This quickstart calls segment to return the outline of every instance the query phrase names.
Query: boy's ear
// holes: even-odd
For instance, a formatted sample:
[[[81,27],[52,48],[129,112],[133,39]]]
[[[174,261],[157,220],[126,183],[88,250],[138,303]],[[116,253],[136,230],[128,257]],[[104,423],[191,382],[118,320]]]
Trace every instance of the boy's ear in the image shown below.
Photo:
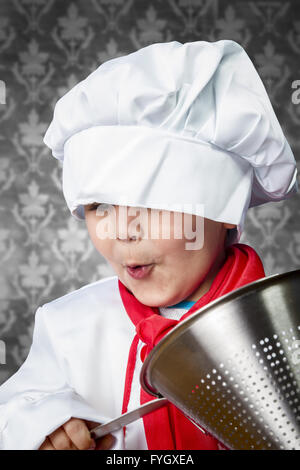
[[[224,223],[224,227],[227,229],[232,229],[237,227],[237,225],[228,223]]]

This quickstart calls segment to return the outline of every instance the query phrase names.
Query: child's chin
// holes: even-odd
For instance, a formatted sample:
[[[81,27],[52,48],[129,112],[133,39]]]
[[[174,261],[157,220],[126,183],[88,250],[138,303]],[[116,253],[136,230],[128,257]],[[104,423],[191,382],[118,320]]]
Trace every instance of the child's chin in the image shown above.
[[[132,292],[139,301],[140,302],[146,306],[153,307],[162,307],[166,305],[168,305],[168,299],[165,299],[158,295],[154,293],[151,296],[151,292],[148,292],[146,296],[144,293]]]

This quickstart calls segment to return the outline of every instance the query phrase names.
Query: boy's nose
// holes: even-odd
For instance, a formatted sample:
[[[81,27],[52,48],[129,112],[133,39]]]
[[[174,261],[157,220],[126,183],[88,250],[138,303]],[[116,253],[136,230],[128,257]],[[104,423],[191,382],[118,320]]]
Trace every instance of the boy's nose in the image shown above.
[[[128,234],[124,234],[122,231],[122,233],[118,235],[117,239],[124,242],[133,242],[141,239],[141,237],[140,235],[138,236],[134,234],[131,235],[127,233]]]
[[[136,214],[130,215],[129,216],[128,211],[126,215],[125,221],[120,215],[118,211],[118,216],[116,220],[117,226],[117,239],[122,241],[131,242],[135,242],[141,240],[144,236],[144,231],[146,234],[147,228],[146,228],[148,221],[148,211],[146,215],[146,220],[144,221],[145,214],[138,213],[138,217]],[[127,211],[129,210],[129,207],[127,207]]]

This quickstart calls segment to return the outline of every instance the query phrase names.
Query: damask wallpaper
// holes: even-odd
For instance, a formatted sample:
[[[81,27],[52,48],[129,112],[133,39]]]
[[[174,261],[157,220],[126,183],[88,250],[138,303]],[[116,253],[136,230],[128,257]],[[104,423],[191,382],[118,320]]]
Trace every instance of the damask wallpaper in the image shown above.
[[[0,0],[0,253],[0,338],[5,345],[5,361],[0,362],[0,384],[13,374],[25,360],[31,344],[34,315],[39,306],[93,281],[115,274],[91,244],[84,222],[71,217],[61,191],[61,167],[41,140],[52,117],[54,104],[65,92],[106,60],[128,53],[155,42],[233,39],[244,47],[256,66],[269,94],[276,113],[299,165],[300,153],[299,127],[300,123],[300,100],[296,90],[300,85],[300,0],[279,1],[200,0]],[[244,233],[240,241],[251,245],[261,257],[267,275],[300,268],[300,194],[286,201],[266,204],[249,210]]]

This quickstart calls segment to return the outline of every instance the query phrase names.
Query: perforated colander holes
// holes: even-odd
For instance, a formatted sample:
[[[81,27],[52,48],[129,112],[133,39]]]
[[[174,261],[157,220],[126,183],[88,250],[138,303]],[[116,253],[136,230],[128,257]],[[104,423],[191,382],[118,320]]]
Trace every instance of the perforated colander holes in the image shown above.
[[[293,373],[286,370],[285,371],[281,373],[275,374],[277,377],[276,382],[275,384],[272,380],[272,384],[277,393],[280,394],[282,393],[287,399],[294,397],[296,394],[296,392],[300,392],[297,382]],[[295,388],[291,390],[292,386],[293,387]],[[277,387],[277,384],[279,384],[279,387]],[[297,395],[295,398],[297,399]],[[289,367],[286,368],[289,369]],[[290,380],[293,379],[295,380]]]
[[[232,410],[237,410],[236,406],[233,406],[233,401],[234,403],[237,399],[236,397],[231,395],[231,391],[228,387],[226,390],[226,384],[223,380],[222,385],[223,386],[225,386],[221,394],[222,399],[225,400],[229,395],[231,399],[227,399],[226,403],[231,407],[227,407],[229,412],[227,413],[232,414]],[[218,395],[215,399],[218,404],[220,405],[221,400],[219,396]],[[242,403],[238,402],[236,403],[235,403],[238,407],[242,407]],[[220,388],[219,387],[215,387],[216,392],[220,392]],[[215,395],[215,391],[214,390],[210,390],[211,394]],[[204,395],[205,392],[201,390],[200,393]],[[217,373],[215,369],[213,369],[213,373]],[[210,373],[209,375],[208,373],[206,377],[210,378]],[[206,382],[202,378],[201,383]],[[223,404],[223,409],[227,406]],[[243,409],[243,413],[246,413],[245,409],[244,411]],[[223,377],[219,376],[220,380],[221,379]]]
[[[266,353],[266,357],[270,364],[272,368],[277,367],[273,370],[274,375],[278,376],[278,383],[281,384],[284,380],[288,380],[287,372],[290,368],[289,364],[284,364],[285,369],[282,368],[279,360],[274,360],[277,356],[274,350],[270,355],[270,352],[273,348],[273,346],[277,348],[277,352],[281,361],[285,363],[287,362],[287,358],[283,357],[284,351],[283,347],[281,343],[278,339],[278,335],[273,335],[274,340],[276,341],[274,345],[269,344],[269,338],[261,339],[260,342],[261,346],[264,346],[262,350]],[[287,344],[290,340],[286,337],[281,341]],[[294,376],[292,372],[288,374],[290,378],[293,378]],[[256,346],[254,343],[252,346],[253,350],[256,350]],[[282,372],[285,372],[281,378],[280,376]],[[272,384],[274,387],[274,383],[272,380]],[[289,346],[288,349],[292,350]],[[264,367],[264,369],[265,370],[268,368]],[[290,331],[294,331],[291,328]],[[292,339],[295,337],[293,335]],[[271,375],[267,374],[269,377]],[[289,395],[286,397],[289,398]]]
[[[291,344],[296,340],[295,331],[292,327],[290,329],[286,331],[282,331],[281,334],[282,337],[280,337],[276,334],[273,335],[273,340],[277,340],[275,344],[278,349],[280,349],[280,354],[282,355],[284,354],[283,345],[283,343],[288,350],[289,351],[293,351]],[[260,344],[263,345],[267,346],[267,342],[268,338],[263,339],[260,340]],[[297,329],[300,330],[299,326],[298,324]],[[266,348],[264,348],[264,352],[266,352]]]
[[[211,379],[211,377],[216,377],[217,372],[216,368],[212,370],[212,374],[213,375],[209,374],[206,375],[206,379]],[[224,381],[222,376],[218,374],[217,378],[226,389],[226,382]],[[209,389],[211,388],[207,384],[206,386],[207,390],[211,392],[209,393],[214,393],[214,391]],[[223,392],[221,395],[223,399],[227,396]],[[201,383],[205,385],[205,380],[201,378]],[[229,394],[231,393],[229,389],[227,389],[225,393]],[[247,402],[249,398],[245,397],[244,396],[244,401]],[[227,410],[228,414],[232,414],[231,410],[229,409]],[[220,403],[220,398],[217,397],[216,401]],[[227,405],[232,404],[232,402],[228,401],[227,400]],[[226,413],[226,405],[224,406],[223,404],[223,408]],[[266,403],[266,407],[270,407],[268,403]],[[225,369],[224,374],[227,370],[227,375],[229,374],[228,373],[227,369]],[[248,376],[251,380],[252,374]],[[216,390],[219,391],[219,387],[216,387]],[[264,410],[264,406],[261,406],[261,409]],[[237,398],[233,397],[232,397],[234,401]],[[256,385],[256,382],[253,382],[253,385]],[[256,390],[259,392],[262,390],[258,389]],[[269,392],[269,395],[272,395],[272,392]],[[224,369],[224,365],[222,362],[222,366]],[[278,400],[274,400],[275,404]],[[240,402],[237,406],[241,406]],[[253,404],[249,406],[253,408]],[[256,415],[260,412],[256,411]],[[202,395],[205,392],[201,391]],[[207,383],[209,383],[209,380],[207,380]],[[257,374],[257,371],[254,372]],[[261,417],[260,420],[262,420]],[[211,407],[211,402],[210,405]]]
[[[247,386],[245,385],[245,381],[246,380],[242,379],[242,385],[243,387],[247,392],[250,398],[255,398],[258,394],[262,393],[266,394],[268,390],[268,385],[263,385],[264,380],[268,377],[269,374],[266,374],[266,378],[262,377],[257,377],[257,375],[261,373],[260,372],[257,368],[255,364],[252,363],[249,367],[249,368],[252,372],[252,374],[250,374],[246,377],[250,380],[249,381],[253,378],[254,380],[254,375],[256,376],[254,381],[252,382],[252,386]],[[255,391],[251,392],[251,389],[253,389],[253,387],[256,387]],[[248,398],[243,398],[246,402],[250,400]],[[268,395],[271,396],[273,392],[269,392]],[[253,345],[251,345],[255,348],[257,347]],[[272,385],[274,385],[274,382],[272,381]],[[264,369],[268,369],[265,366]]]
[[[228,424],[228,418],[226,419],[224,418],[228,415],[224,414],[218,417],[221,412],[218,408],[217,412],[212,416],[218,419],[218,424],[222,426],[219,428],[219,432],[220,436],[222,435],[226,439],[230,438],[232,442],[235,442],[238,448],[248,448],[249,446],[254,449],[254,445],[248,445],[254,435],[250,433],[250,441],[247,437],[248,433],[254,432],[245,425],[252,426],[252,429],[255,430],[255,424],[250,422],[252,420],[249,416],[245,418],[245,409],[239,415],[240,419],[243,418],[242,422],[237,422],[238,420],[237,416],[232,416]],[[227,410],[229,415],[231,414],[231,410]],[[226,413],[226,410],[223,411]]]
[[[268,408],[271,406],[267,403],[265,403],[263,407],[262,405],[260,410],[264,410],[264,406],[267,408]],[[246,396],[244,399],[245,402],[249,401],[249,400]],[[272,392],[269,392],[268,395],[271,396],[272,396]],[[268,388],[268,386],[266,385],[262,388]],[[251,383],[255,386],[256,384],[256,382]],[[250,375],[248,377],[250,380],[252,376]],[[258,393],[262,390],[258,389],[257,390]],[[266,398],[262,397],[261,397],[263,401]],[[274,403],[278,402],[276,401],[278,400],[273,400]],[[251,403],[250,406],[252,408],[254,407]],[[285,381],[287,377],[288,376],[284,376]],[[249,390],[249,387],[246,387],[246,390]],[[251,396],[255,395],[253,393],[249,395]],[[263,426],[267,429],[268,429],[268,426]],[[281,399],[284,398],[280,395],[279,399],[280,397]],[[276,409],[280,410],[281,408],[279,407]],[[260,421],[263,421],[262,417],[261,419],[260,417]],[[255,414],[258,414],[257,410]],[[254,372],[257,374],[257,371]],[[263,381],[263,378],[260,379]],[[273,412],[269,413],[272,414],[273,414]],[[282,371],[283,371],[282,367],[281,370]],[[288,374],[291,375],[293,374]]]
[[[224,435],[225,440],[229,436],[232,440],[234,437],[234,442],[236,442],[237,447],[246,448],[253,448],[256,446],[248,444],[249,440],[245,439],[243,432],[246,430],[242,429],[240,431],[240,436],[238,437],[235,436],[235,432],[238,427],[234,426],[232,432],[229,433],[227,430],[228,426],[224,423],[223,427],[226,432]],[[244,426],[248,422],[247,420],[251,421],[251,416],[246,417],[242,415],[247,412],[245,410],[241,410],[243,414],[240,413],[238,414],[240,418],[243,417],[242,423],[235,423],[240,427]],[[262,438],[265,442],[262,444],[268,448],[272,447],[270,443],[266,441],[267,438],[263,435]],[[216,413],[213,414],[213,417],[218,417],[218,414],[222,414],[220,409],[215,409]],[[224,414],[221,415],[223,416],[219,418],[219,421],[222,425],[224,420],[221,418],[225,418]],[[254,430],[257,424],[249,422],[248,424],[252,425],[252,427]],[[205,410],[204,414],[208,417],[209,413],[211,415],[208,410]],[[265,429],[269,430],[269,425],[264,425]],[[237,416],[233,416],[232,419],[237,420]],[[241,438],[244,442],[243,446],[240,442]],[[230,416],[231,410],[227,410],[227,412]],[[258,446],[262,441],[257,441]],[[232,422],[229,423],[232,426],[235,424]],[[269,433],[272,437],[273,433],[269,431]],[[226,413],[226,409],[222,412],[226,414]],[[259,434],[261,434],[261,430],[258,430]],[[248,432],[248,428],[244,428],[247,430],[246,433]],[[276,437],[276,441],[279,442],[277,438]],[[231,401],[227,401],[228,404]],[[260,421],[264,421],[261,418]],[[285,423],[289,425],[289,422]],[[218,431],[221,433],[221,430]]]

